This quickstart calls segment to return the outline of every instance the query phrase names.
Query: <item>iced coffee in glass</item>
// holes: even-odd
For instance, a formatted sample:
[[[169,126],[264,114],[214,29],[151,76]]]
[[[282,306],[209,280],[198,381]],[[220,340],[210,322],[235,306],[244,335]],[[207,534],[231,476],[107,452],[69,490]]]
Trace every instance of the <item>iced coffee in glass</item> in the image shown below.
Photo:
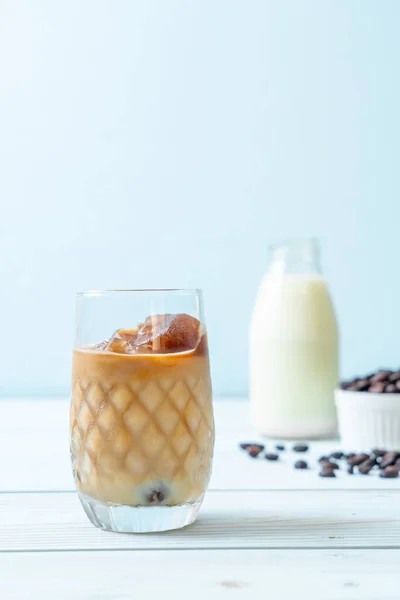
[[[196,519],[210,478],[214,443],[214,427],[209,359],[201,290],[118,290],[114,291],[92,291],[78,294],[76,339],[73,355],[73,373],[70,424],[71,457],[77,492],[86,513],[93,524],[107,530],[123,532],[150,532],[179,528],[191,523]]]

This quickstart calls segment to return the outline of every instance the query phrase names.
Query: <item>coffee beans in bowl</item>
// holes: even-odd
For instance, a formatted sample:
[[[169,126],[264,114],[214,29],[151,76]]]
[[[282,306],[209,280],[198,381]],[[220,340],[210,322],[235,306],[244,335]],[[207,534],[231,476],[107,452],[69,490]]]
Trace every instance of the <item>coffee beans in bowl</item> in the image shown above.
[[[339,430],[343,447],[348,450],[358,447],[360,451],[368,451],[372,447],[383,448],[387,447],[400,448],[400,369],[395,370],[383,368],[372,373],[341,382],[340,389],[335,390],[335,401],[338,414]]]
[[[395,393],[400,392],[400,370],[395,371],[384,369],[379,370],[379,371],[363,377],[357,377],[352,380],[342,382],[340,386],[342,390],[353,391],[366,391],[374,393]]]

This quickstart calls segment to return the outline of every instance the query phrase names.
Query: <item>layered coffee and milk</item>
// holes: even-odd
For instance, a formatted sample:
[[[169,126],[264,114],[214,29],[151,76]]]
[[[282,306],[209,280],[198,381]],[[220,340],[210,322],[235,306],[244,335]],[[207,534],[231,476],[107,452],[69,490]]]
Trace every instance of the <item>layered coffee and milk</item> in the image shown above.
[[[119,329],[111,338],[96,345],[76,348],[73,354],[73,387],[70,418],[72,459],[77,489],[81,493],[106,503],[131,506],[176,505],[195,502],[204,494],[210,477],[214,440],[214,429],[211,386],[206,333],[197,319],[185,314],[173,315],[167,314],[149,317],[135,329]]]

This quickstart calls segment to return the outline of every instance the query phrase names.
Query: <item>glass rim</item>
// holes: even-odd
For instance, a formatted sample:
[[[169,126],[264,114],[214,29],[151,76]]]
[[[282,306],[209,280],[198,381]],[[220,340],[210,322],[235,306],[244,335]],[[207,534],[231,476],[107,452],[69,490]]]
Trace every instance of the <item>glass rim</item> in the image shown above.
[[[77,297],[88,296],[97,296],[111,294],[134,293],[162,294],[179,295],[202,295],[202,288],[144,288],[130,289],[126,289],[97,289],[81,291],[77,292],[76,295]]]

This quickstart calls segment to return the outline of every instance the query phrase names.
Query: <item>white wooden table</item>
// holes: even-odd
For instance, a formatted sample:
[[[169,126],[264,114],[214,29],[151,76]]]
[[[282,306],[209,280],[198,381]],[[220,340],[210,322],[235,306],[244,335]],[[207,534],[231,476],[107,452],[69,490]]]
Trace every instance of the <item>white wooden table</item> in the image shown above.
[[[197,523],[180,531],[147,535],[122,535],[99,531],[88,522],[74,492],[69,460],[68,439],[68,402],[64,400],[0,400],[0,598],[6,600],[88,600],[169,599],[212,600],[225,598],[318,600],[355,599],[381,600],[400,598],[400,479],[386,480],[373,476],[349,476],[342,470],[336,479],[320,479],[315,458],[338,447],[334,442],[314,443],[305,458],[313,468],[307,471],[294,471],[292,464],[301,456],[285,451],[278,463],[251,459],[237,449],[239,441],[260,440],[248,426],[247,402],[220,400],[215,406],[217,432],[215,464],[211,485]]]

